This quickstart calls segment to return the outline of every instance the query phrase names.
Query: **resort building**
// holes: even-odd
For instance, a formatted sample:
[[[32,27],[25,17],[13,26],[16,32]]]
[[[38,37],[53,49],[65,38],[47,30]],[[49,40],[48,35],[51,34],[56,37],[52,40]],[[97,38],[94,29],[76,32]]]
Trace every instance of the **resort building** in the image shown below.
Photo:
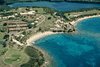
[[[28,29],[28,24],[26,22],[20,21],[16,20],[18,21],[8,21],[2,22],[8,26],[6,26],[8,31],[9,32],[20,32],[25,30]]]

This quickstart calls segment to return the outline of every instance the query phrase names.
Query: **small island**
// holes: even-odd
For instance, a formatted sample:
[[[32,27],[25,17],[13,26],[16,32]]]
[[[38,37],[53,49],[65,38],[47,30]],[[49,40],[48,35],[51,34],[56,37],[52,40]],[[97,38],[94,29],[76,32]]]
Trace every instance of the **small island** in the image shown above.
[[[50,58],[48,54],[44,51],[36,46],[35,41],[43,37],[53,34],[61,34],[59,33],[72,34],[77,33],[75,26],[78,22],[84,19],[94,17],[100,16],[100,9],[89,9],[77,11],[63,12],[59,12],[55,10],[49,8],[31,7],[19,7],[21,8],[16,8],[8,10],[4,10],[0,12],[0,66],[3,67],[49,67],[50,63]]]

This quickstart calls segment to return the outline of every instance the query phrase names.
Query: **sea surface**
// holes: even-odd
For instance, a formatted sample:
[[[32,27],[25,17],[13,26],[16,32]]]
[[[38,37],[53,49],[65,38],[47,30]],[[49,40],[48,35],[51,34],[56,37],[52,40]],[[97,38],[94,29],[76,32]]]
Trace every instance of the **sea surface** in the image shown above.
[[[91,3],[81,3],[73,2],[75,3],[69,2],[52,2],[44,1],[41,1],[37,2],[22,2],[10,4],[7,6],[14,7],[24,7],[28,6],[33,7],[31,6],[36,7],[46,7],[57,10],[58,11],[72,11],[75,10],[73,11],[77,10],[89,8],[100,8],[100,4],[96,4],[95,2],[95,4]]]
[[[75,34],[56,34],[47,36],[36,41],[36,46],[37,46],[49,53],[49,55],[53,58],[54,64],[52,67],[100,67],[100,17],[96,17],[94,18],[86,19],[82,21],[81,21],[76,25],[77,33]]]

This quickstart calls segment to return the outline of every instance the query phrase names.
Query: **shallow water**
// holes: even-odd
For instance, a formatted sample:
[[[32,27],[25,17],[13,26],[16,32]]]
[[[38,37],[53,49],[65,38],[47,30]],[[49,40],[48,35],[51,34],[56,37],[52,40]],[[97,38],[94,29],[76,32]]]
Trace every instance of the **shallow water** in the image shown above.
[[[100,17],[94,17],[96,18],[92,18],[81,21],[81,23],[78,23],[77,28],[77,29],[82,31],[83,32],[96,33],[100,33]]]
[[[84,20],[77,24],[76,29],[77,27],[78,33],[76,34],[60,34],[50,35],[46,37],[42,38],[37,41],[36,42],[37,46],[38,46],[48,52],[55,62],[55,65],[57,65],[53,67],[100,67],[100,25],[99,27],[100,23],[100,17],[95,17],[97,18],[93,18],[85,20]]]

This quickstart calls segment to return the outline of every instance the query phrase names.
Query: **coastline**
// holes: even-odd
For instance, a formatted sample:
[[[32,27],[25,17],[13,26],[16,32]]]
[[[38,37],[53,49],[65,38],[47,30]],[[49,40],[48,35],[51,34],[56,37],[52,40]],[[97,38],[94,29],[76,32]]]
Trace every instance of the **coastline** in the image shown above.
[[[34,48],[35,48],[41,52],[42,53],[45,60],[43,64],[42,63],[41,67],[54,67],[52,65],[54,61],[53,62],[53,58],[47,53],[49,52],[47,52],[43,49],[42,49],[39,47],[35,45],[34,44]],[[33,45],[33,44],[32,43],[32,45]]]
[[[33,44],[36,49],[37,49],[42,52],[45,59],[45,61],[41,67],[49,67],[52,62],[52,57],[50,57],[48,53],[44,50],[40,48],[39,47],[34,45],[34,43],[35,45],[35,41],[46,36],[54,34],[58,34],[56,33],[51,31],[47,31],[45,32],[38,32],[30,37],[31,38],[27,39],[26,43],[28,44],[25,46],[32,46]],[[100,16],[100,15],[94,15],[92,16],[86,16],[81,18],[77,18],[77,19],[71,22],[68,23],[70,23],[74,26],[78,24],[77,23],[81,21],[86,19]]]
[[[39,32],[34,35],[33,35],[28,39],[26,40],[27,46],[32,45],[30,44],[35,44],[35,41],[39,39],[49,35],[55,34],[57,34],[51,31],[47,31],[45,32]]]
[[[33,47],[37,49],[41,52],[43,53],[43,57],[45,58],[45,61],[41,67],[51,67],[52,62],[52,60],[53,62],[52,57],[50,57],[48,53],[42,49],[35,45],[34,46],[35,42],[35,41],[39,39],[49,35],[55,34],[57,34],[51,31],[47,31],[45,32],[39,32],[34,35],[33,35],[28,39],[26,41],[27,45],[25,46],[30,46],[34,45]]]
[[[92,16],[87,16],[80,18],[77,19],[71,22],[68,23],[70,23],[74,26],[78,25],[76,24],[83,20],[95,17],[99,17],[100,15],[94,15]]]

